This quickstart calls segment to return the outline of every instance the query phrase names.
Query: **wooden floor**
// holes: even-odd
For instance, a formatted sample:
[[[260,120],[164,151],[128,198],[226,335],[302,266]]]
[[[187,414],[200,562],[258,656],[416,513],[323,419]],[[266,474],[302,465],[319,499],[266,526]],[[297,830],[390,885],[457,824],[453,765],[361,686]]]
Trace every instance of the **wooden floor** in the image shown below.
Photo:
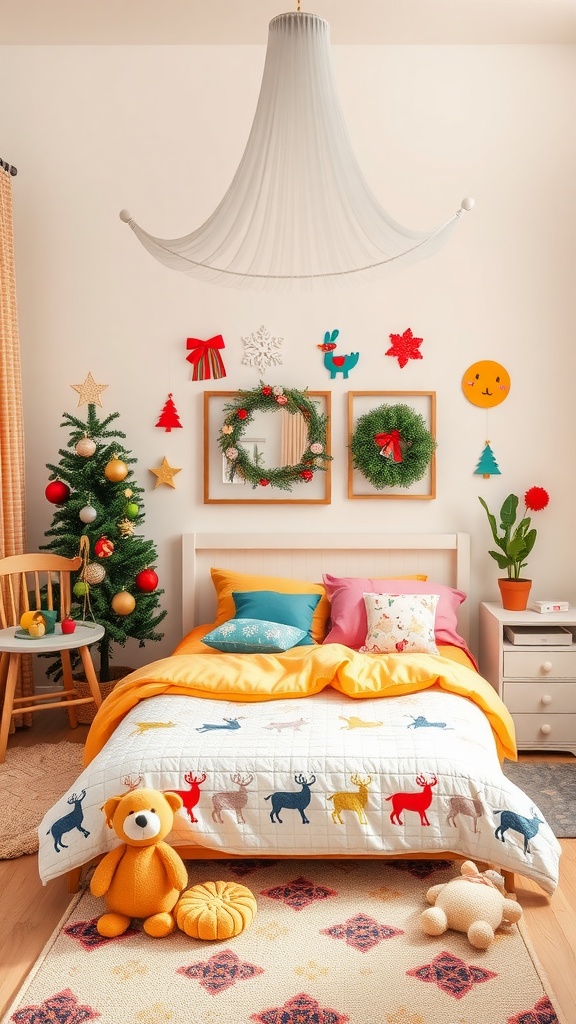
[[[5,1012],[64,912],[70,900],[64,877],[52,881],[42,888],[37,871],[36,855],[0,862],[0,1019]],[[536,884],[524,879],[518,881],[516,890],[533,945],[555,993],[559,1010],[563,1011],[566,1024],[574,1024],[576,1020],[576,839],[561,841],[563,853],[561,860],[560,886],[550,900]],[[20,730],[9,739],[9,748],[15,745],[25,746],[40,742],[57,742],[63,739],[83,744],[89,727],[80,725],[76,730],[68,730],[67,720],[59,710],[48,713],[37,714],[32,728]],[[522,760],[573,760],[572,755],[549,755],[523,754]]]

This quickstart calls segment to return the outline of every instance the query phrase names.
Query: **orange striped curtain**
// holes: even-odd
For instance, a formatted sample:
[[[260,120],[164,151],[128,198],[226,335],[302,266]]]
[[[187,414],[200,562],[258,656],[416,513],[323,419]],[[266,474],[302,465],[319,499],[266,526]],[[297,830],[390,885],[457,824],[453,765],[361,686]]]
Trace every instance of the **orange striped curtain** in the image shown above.
[[[12,179],[10,174],[0,167],[0,488],[1,492],[0,523],[0,557],[23,553],[26,549],[25,530],[25,484],[24,439],[21,372],[14,261],[12,201]],[[30,695],[33,691],[31,667],[29,663],[23,669],[18,691],[19,695]],[[30,715],[17,718],[15,724],[30,723]]]

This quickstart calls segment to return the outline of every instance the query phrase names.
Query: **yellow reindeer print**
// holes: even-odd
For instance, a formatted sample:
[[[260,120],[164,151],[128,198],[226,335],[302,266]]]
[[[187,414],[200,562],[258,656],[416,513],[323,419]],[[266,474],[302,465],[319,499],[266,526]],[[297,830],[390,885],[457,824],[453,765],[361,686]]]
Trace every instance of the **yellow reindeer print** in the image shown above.
[[[136,729],[129,735],[142,735],[146,732],[153,729],[168,728],[176,727],[176,724],[171,722],[136,722]]]
[[[372,728],[384,725],[382,721],[365,721],[355,716],[352,716],[348,718],[344,716],[337,716],[347,724],[339,728],[342,730],[346,729],[350,730],[358,728]]]
[[[372,780],[370,775],[363,779],[360,775],[356,774],[351,777],[351,783],[358,787],[358,792],[344,791],[340,791],[326,798],[333,801],[332,821],[336,824],[344,824],[340,813],[344,810],[350,810],[356,813],[361,825],[367,825],[368,823],[364,809],[367,803],[368,797],[368,788]]]

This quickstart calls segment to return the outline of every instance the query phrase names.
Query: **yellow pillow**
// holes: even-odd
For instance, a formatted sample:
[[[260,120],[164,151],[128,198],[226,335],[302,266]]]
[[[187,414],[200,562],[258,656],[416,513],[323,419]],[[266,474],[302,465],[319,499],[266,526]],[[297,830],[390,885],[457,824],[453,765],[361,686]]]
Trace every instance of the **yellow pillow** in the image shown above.
[[[236,591],[251,591],[270,590],[286,594],[320,594],[321,598],[313,614],[310,633],[316,643],[322,643],[326,635],[330,608],[330,604],[323,585],[289,578],[255,575],[215,568],[211,568],[211,575],[216,591],[218,602],[215,623],[216,627],[235,617],[236,607],[232,594]]]

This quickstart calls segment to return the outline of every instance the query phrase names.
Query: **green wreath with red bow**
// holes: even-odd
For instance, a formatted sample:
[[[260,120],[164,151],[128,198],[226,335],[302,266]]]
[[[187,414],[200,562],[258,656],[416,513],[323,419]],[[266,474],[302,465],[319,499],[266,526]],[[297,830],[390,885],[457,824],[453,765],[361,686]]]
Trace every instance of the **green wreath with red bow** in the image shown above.
[[[220,429],[218,443],[226,462],[228,480],[233,481],[236,477],[244,480],[254,488],[271,486],[289,492],[294,484],[311,482],[316,471],[325,471],[332,457],[327,453],[327,416],[318,412],[317,404],[304,392],[279,386],[268,385],[261,381],[258,387],[250,391],[238,391],[238,398],[224,406],[224,421]],[[299,462],[293,465],[274,467],[265,467],[253,459],[242,443],[245,430],[257,411],[273,411],[284,408],[290,414],[304,416],[307,432],[305,447]]]
[[[384,404],[360,417],[351,438],[350,449],[352,465],[363,474],[376,489],[399,487],[408,488],[424,476],[430,464],[436,445],[422,415],[405,404],[388,405]]]

